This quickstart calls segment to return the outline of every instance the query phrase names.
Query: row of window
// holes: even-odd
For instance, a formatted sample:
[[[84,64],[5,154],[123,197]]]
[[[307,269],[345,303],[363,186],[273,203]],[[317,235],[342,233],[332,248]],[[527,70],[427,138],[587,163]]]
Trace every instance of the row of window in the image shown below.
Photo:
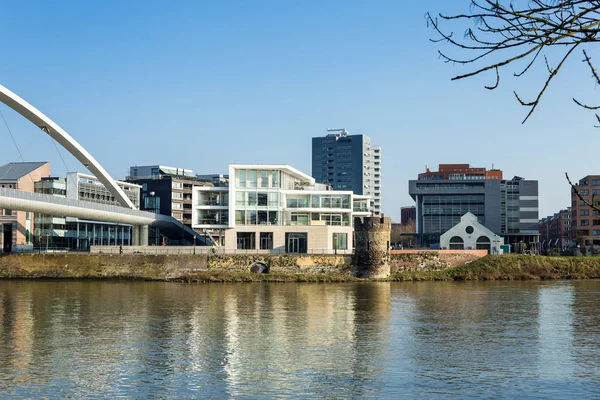
[[[589,190],[587,189],[580,189],[579,192],[582,196],[588,196],[589,194]],[[592,195],[596,196],[599,195],[600,195],[600,189],[592,189]]]
[[[579,226],[589,226],[590,224],[590,220],[585,219],[579,221]],[[600,219],[596,219],[592,220],[592,225],[596,226],[600,225]],[[573,226],[578,226],[575,224],[573,224]]]
[[[280,188],[280,171],[260,170],[253,169],[249,170],[240,169],[236,171],[236,186],[241,188],[245,187],[254,188]]]
[[[308,245],[308,233],[285,233],[285,248],[287,253],[307,253]],[[243,249],[251,250],[256,249],[256,232],[238,232],[236,236],[237,245],[237,249]],[[348,233],[333,233],[332,236],[333,250],[348,250]],[[269,250],[273,249],[273,232],[260,232],[258,237],[259,241],[258,245],[261,250]]]

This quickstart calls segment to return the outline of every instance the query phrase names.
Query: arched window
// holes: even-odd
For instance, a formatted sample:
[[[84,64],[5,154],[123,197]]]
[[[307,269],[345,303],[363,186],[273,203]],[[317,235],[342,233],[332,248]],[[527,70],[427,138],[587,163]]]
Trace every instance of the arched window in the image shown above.
[[[449,242],[449,249],[454,250],[463,250],[464,248],[464,241],[461,237],[457,236],[455,236],[451,238]]]
[[[491,248],[491,242],[489,237],[485,236],[481,236],[477,239],[476,244],[476,249],[481,250],[488,250],[488,252]]]

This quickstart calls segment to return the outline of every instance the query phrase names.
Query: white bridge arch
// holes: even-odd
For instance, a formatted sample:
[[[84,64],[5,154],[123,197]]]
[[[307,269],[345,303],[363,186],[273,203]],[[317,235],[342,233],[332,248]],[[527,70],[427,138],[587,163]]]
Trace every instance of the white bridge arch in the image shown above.
[[[123,207],[134,209],[136,208],[124,192],[98,162],[92,157],[90,153],[57,124],[33,106],[17,95],[5,87],[0,84],[0,101],[27,119],[59,143],[78,160],[94,175],[99,179]]]

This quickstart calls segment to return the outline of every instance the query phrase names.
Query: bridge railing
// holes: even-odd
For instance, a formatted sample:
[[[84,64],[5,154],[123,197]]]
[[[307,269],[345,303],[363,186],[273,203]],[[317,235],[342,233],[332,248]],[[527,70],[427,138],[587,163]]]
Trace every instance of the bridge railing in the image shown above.
[[[354,250],[313,249],[309,249],[304,253],[289,253],[282,249],[226,249],[221,247],[199,246],[124,246],[121,248],[118,246],[91,246],[90,254],[100,254],[117,255],[121,254],[134,255],[227,255],[258,255],[297,254],[320,255],[352,255]]]
[[[155,214],[147,211],[134,210],[129,208],[113,205],[98,203],[90,201],[81,200],[45,194],[21,191],[16,189],[6,188],[0,188],[0,197],[5,197],[17,199],[29,200],[38,202],[62,205],[72,207],[78,207],[91,209],[101,211],[141,217],[155,218]]]

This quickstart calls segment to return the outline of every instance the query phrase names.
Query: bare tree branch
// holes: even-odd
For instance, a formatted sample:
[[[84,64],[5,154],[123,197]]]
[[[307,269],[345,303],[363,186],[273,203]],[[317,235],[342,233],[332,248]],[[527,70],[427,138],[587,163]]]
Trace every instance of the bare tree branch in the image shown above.
[[[472,71],[453,77],[452,80],[459,80],[478,75],[490,70],[496,70],[496,81],[494,85],[484,87],[492,91],[499,86],[501,73],[509,64],[517,64],[522,60],[527,63],[512,75],[518,78],[525,76],[542,54],[548,74],[542,87],[532,101],[524,101],[515,91],[515,95],[520,104],[530,108],[523,123],[532,115],[550,84],[559,72],[564,64],[576,48],[582,47],[585,62],[592,72],[595,83],[600,84],[600,77],[584,47],[600,41],[600,0],[471,0],[469,13],[450,15],[439,14],[435,18],[428,12],[426,16],[427,24],[435,31],[437,38],[431,40],[437,43],[446,43],[468,57],[462,58],[450,55],[443,51],[437,51],[445,62],[476,66]],[[470,21],[473,26],[466,27],[463,39],[457,39],[453,33],[441,28],[440,22],[459,23]],[[591,106],[583,102],[573,99],[577,105],[589,110],[600,109],[600,106]],[[556,68],[551,68],[548,58],[550,54],[559,55]]]

